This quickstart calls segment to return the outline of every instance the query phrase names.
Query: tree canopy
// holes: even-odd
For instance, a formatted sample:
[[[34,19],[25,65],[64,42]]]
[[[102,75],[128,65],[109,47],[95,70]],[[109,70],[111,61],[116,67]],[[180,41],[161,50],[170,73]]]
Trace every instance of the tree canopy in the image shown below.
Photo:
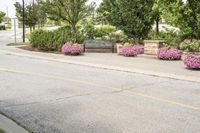
[[[3,21],[6,14],[4,12],[0,11],[0,23]]]
[[[46,14],[43,10],[40,4],[40,1],[38,0],[37,1],[33,3],[34,2],[28,3],[30,4],[25,5],[25,15],[24,13],[25,21],[25,25],[29,26],[31,29],[32,31],[32,27],[34,30],[36,25],[37,24],[41,26],[45,23],[46,19]],[[23,20],[23,9],[22,5],[18,2],[17,2],[14,4],[16,8],[16,15],[21,23]]]
[[[198,0],[187,0],[185,3],[181,0],[164,0],[165,4],[162,8],[163,10],[163,16],[167,23],[168,23],[177,27],[179,27],[183,38],[198,39],[200,39],[200,1]]]
[[[84,19],[88,16],[91,15],[92,11],[93,10],[92,5],[87,5],[87,0],[47,0],[43,2],[43,7],[44,7],[46,12],[51,20],[61,21],[65,21],[72,29],[75,34],[77,31],[77,25],[80,21]]]
[[[136,41],[144,38],[148,33],[152,27],[152,25],[154,21],[152,8],[154,4],[154,0],[107,0],[103,0],[98,10],[98,12],[102,13],[105,17],[108,22],[112,25],[124,31],[128,36]]]

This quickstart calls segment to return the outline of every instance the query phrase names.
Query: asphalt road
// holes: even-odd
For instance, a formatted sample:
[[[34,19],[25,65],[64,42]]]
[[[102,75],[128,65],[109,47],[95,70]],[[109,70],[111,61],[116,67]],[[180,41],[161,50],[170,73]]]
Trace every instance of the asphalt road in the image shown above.
[[[0,53],[0,112],[5,114],[26,127],[35,133],[148,133],[200,133],[200,83],[191,82],[151,76],[146,75],[101,69],[69,64],[17,56]]]

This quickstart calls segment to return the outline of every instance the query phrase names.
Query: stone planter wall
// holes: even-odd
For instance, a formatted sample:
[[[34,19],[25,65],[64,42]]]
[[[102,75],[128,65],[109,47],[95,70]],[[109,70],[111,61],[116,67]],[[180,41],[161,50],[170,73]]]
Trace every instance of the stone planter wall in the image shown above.
[[[144,43],[145,44],[144,47],[144,54],[151,55],[157,55],[159,48],[165,47],[164,46],[165,41],[161,40],[145,40]]]
[[[122,51],[123,45],[121,43],[117,43],[116,46],[118,56],[119,54],[120,56]]]

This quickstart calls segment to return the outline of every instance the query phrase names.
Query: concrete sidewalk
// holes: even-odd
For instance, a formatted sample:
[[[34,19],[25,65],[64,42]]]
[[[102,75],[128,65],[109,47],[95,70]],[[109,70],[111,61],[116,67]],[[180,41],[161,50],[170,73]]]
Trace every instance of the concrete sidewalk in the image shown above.
[[[28,133],[28,131],[27,131],[23,128],[18,125],[13,121],[4,116],[0,114],[0,129],[2,129],[7,133]]]
[[[117,54],[105,53],[85,53],[84,56],[67,56],[59,54],[48,53],[38,52],[28,51],[13,47],[9,46],[11,47],[7,47],[1,48],[0,52],[13,55],[31,58],[41,59],[45,60],[54,61],[72,64],[81,65],[98,68],[104,69],[108,69],[112,70],[130,72],[156,76],[163,77],[171,78],[181,80],[200,82],[200,71],[196,70],[190,70],[186,69],[182,61],[162,61],[152,57],[141,56],[135,57],[128,57],[118,56]]]

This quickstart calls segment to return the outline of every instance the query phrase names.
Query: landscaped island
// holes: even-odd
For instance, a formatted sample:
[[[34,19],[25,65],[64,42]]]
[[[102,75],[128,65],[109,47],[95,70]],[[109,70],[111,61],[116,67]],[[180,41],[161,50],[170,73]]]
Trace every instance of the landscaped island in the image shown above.
[[[84,55],[84,51],[89,51],[106,48],[112,49],[108,52],[115,52],[126,57],[135,57],[142,54],[149,54],[154,56],[161,60],[183,60],[186,67],[193,69],[199,69],[200,59],[197,53],[200,52],[200,25],[199,27],[200,19],[199,20],[200,1],[194,1],[180,2],[164,0],[163,1],[155,0],[144,1],[132,0],[115,0],[111,2],[110,0],[104,0],[98,7],[93,3],[87,5],[87,1],[82,2],[74,1],[70,4],[71,1],[58,0],[50,1],[49,0],[35,3],[35,7],[38,7],[38,11],[34,12],[37,17],[30,26],[27,20],[27,25],[35,30],[35,25],[40,22],[51,21],[58,23],[60,28],[53,30],[45,30],[41,28],[32,32],[29,38],[32,47],[39,50],[46,51],[56,51],[68,55]],[[88,40],[92,40],[93,42],[102,41],[112,42],[109,47],[94,44],[94,47],[90,46],[90,50],[87,50],[87,44]],[[19,19],[22,15],[20,10],[17,10]],[[20,9],[21,7],[19,3],[16,3],[16,8]],[[59,7],[59,11],[56,7]],[[27,9],[27,15],[29,12]]]

